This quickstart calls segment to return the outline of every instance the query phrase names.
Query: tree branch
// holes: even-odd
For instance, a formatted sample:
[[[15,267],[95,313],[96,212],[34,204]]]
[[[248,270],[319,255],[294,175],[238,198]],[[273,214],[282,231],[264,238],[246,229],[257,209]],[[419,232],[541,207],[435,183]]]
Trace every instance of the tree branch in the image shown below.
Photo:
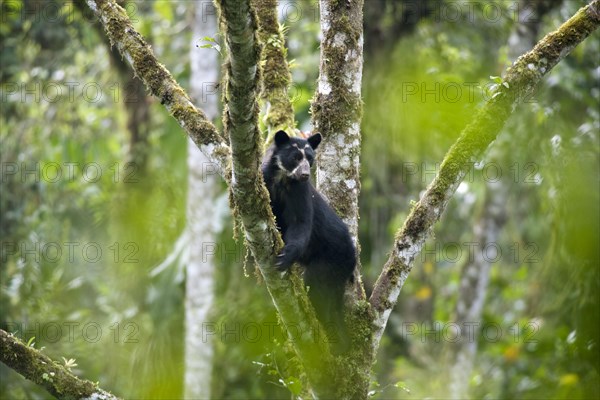
[[[135,74],[142,79],[153,95],[157,97],[206,156],[217,165],[221,173],[227,180],[227,168],[230,157],[230,150],[226,143],[202,111],[194,106],[189,97],[177,83],[167,69],[159,63],[150,47],[132,25],[125,10],[116,4],[114,0],[87,0],[88,5],[101,21],[112,44],[116,46],[121,54],[131,65]]]
[[[327,395],[332,380],[330,375],[333,369],[327,367],[332,361],[324,334],[309,303],[303,284],[296,274],[281,275],[273,266],[273,261],[284,245],[275,225],[268,194],[259,168],[262,154],[262,139],[258,127],[258,104],[257,99],[259,84],[258,63],[260,59],[260,48],[256,34],[256,16],[250,5],[250,0],[219,0],[229,57],[227,65],[227,84],[225,98],[224,124],[229,135],[232,152],[232,177],[230,186],[236,209],[241,217],[248,242],[276,308],[304,366],[310,382],[317,393]],[[290,336],[292,332],[299,332],[295,337]]]
[[[26,378],[43,387],[51,394],[59,399],[77,399],[92,398],[109,400],[118,398],[98,387],[92,382],[76,377],[65,367],[55,362],[35,348],[28,346],[12,335],[0,328],[0,361]]]
[[[506,72],[504,79],[505,86],[499,84],[495,95],[478,113],[470,124],[464,129],[456,143],[450,148],[443,161],[439,172],[420,200],[413,208],[404,225],[396,235],[394,247],[375,285],[370,301],[376,315],[374,322],[376,329],[373,340],[373,346],[376,351],[391,312],[396,302],[401,289],[412,267],[414,259],[421,249],[430,229],[440,217],[456,188],[464,177],[470,165],[479,159],[494,139],[518,103],[530,96],[543,77],[578,44],[591,34],[600,24],[600,0],[595,0],[587,6],[581,9],[556,31],[547,35],[529,52],[520,57]]]
[[[278,21],[277,12],[277,0],[253,0],[252,4],[255,8],[259,24],[258,36],[263,46],[261,62],[263,75],[261,96],[267,102],[266,124],[268,129],[267,144],[271,141],[277,131],[282,130],[292,133],[295,126],[293,107],[287,92],[291,82],[291,76],[286,58],[287,53],[284,36]]]

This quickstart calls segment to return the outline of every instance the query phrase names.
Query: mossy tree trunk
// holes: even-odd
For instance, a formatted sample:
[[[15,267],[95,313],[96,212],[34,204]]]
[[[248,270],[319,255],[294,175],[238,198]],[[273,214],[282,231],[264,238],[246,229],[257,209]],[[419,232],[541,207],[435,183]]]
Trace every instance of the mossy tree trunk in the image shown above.
[[[362,112],[361,90],[363,59],[363,0],[346,1],[330,0],[320,0],[320,23],[322,35],[320,61],[320,72],[311,109],[314,128],[324,136],[318,152],[316,175],[318,188],[348,226],[355,242],[357,242],[358,222],[358,197],[360,189],[359,173],[360,165],[360,146],[361,142],[360,127]]]
[[[259,68],[260,50],[257,33],[257,18],[249,0],[218,0],[228,51],[224,122],[229,144],[156,59],[150,48],[132,26],[124,10],[111,0],[88,0],[88,4],[101,20],[111,41],[128,61],[136,74],[160,100],[229,183],[235,211],[244,225],[244,235],[285,328],[303,333],[292,338],[292,343],[305,370],[312,393],[315,397],[366,398],[371,366],[388,319],[404,283],[431,227],[439,218],[472,161],[479,160],[517,104],[531,94],[545,74],[600,25],[600,0],[595,0],[580,10],[556,31],[543,38],[533,50],[522,56],[509,68],[491,100],[484,106],[465,129],[443,160],[440,170],[397,234],[393,248],[368,302],[361,298],[362,286],[353,291],[357,295],[346,316],[353,332],[351,354],[333,358],[307,298],[303,285],[297,274],[281,275],[273,266],[274,257],[282,247],[281,237],[275,227],[266,189],[259,169],[263,143],[258,127]],[[319,186],[356,235],[358,217],[357,202],[360,135],[357,124],[360,119],[360,65],[362,61],[361,44],[362,0],[331,1],[321,0],[325,45],[318,90],[315,101],[315,122],[326,138],[319,164]],[[328,162],[329,152],[346,151],[338,146],[341,141],[355,150],[344,154],[349,160],[339,168]],[[347,56],[348,69],[337,75],[328,70],[327,61],[337,62]],[[344,178],[355,179],[355,187],[349,196],[340,193],[340,187],[350,188]],[[345,103],[335,101],[337,92],[349,95]],[[335,118],[341,114],[349,116],[351,123]]]
[[[344,1],[330,0],[319,0],[320,24],[322,36],[320,51],[320,70],[311,110],[314,129],[324,137],[318,151],[316,171],[317,188],[347,225],[356,247],[357,259],[360,253],[360,245],[358,239],[358,222],[359,218],[358,201],[360,190],[360,161],[362,102],[361,93],[363,62],[363,0]],[[360,273],[360,261],[355,271],[355,285],[347,287],[345,299],[347,313],[346,317],[352,341],[352,349],[339,365],[337,386],[344,389],[337,394],[342,398],[366,398],[369,388],[371,367],[374,355],[370,346],[372,333],[370,325],[372,317]]]
[[[261,96],[266,104],[265,122],[267,129],[267,135],[266,144],[269,145],[277,130],[284,130],[290,134],[295,134],[294,110],[288,94],[288,90],[291,83],[291,75],[286,57],[287,53],[284,36],[277,15],[277,0],[252,0],[252,4],[255,8],[259,26],[258,35],[263,47],[261,61],[263,78]]]

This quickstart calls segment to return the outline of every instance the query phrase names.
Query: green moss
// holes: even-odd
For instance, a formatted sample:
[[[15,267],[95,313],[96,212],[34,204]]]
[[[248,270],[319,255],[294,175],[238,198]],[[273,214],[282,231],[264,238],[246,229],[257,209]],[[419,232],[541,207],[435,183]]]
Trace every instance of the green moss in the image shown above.
[[[262,49],[262,53],[260,65],[263,77],[261,95],[262,99],[270,104],[266,117],[266,123],[269,133],[266,145],[270,144],[275,132],[279,130],[285,130],[293,135],[295,125],[293,108],[288,93],[288,89],[291,82],[291,76],[286,59],[287,54],[284,37],[277,19],[277,0],[257,0],[253,2],[259,24],[258,36]]]
[[[55,362],[48,357],[37,350],[27,345],[15,337],[7,334],[5,331],[0,331],[0,349],[1,351],[0,360],[7,365],[28,379],[43,387],[54,396],[63,399],[77,399],[88,397],[92,394],[97,391],[97,387],[91,382],[77,378],[63,366]]]
[[[353,304],[352,308],[348,314],[347,312],[347,325],[352,327],[351,332],[352,341],[361,348],[363,343],[371,343],[373,331],[372,322],[374,318],[374,314],[370,304],[367,300],[360,300]]]

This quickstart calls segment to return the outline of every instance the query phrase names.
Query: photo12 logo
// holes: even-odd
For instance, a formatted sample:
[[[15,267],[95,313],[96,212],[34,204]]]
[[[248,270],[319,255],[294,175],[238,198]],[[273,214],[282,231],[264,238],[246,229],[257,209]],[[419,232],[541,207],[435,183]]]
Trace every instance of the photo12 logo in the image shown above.
[[[537,343],[535,336],[539,331],[542,325],[542,321],[538,319],[534,319],[524,324],[516,323],[509,326],[502,326],[496,323],[475,321],[471,322],[467,321],[458,323],[456,322],[444,322],[436,321],[432,323],[403,322],[401,326],[401,335],[409,339],[417,340],[423,343],[431,342],[436,343],[473,343],[481,340],[492,343],[498,342],[501,340],[508,340],[517,343]]]
[[[138,174],[140,170],[139,166],[135,162],[118,163],[114,163],[104,166],[96,162],[81,163],[79,162],[60,162],[47,161],[43,162],[2,162],[0,165],[0,179],[2,183],[13,181],[17,181],[21,183],[38,183],[42,182],[51,184],[75,182],[92,183],[99,182],[103,177],[107,177],[114,183],[136,183],[140,182]]]
[[[138,343],[140,330],[138,325],[134,322],[115,322],[107,326],[103,326],[99,323],[94,321],[84,322],[67,321],[61,322],[52,321],[50,322],[29,322],[25,323],[19,322],[10,322],[6,323],[6,330],[25,342],[32,342],[55,343],[61,341],[71,343],[78,341],[82,341],[88,343],[98,343],[103,337],[116,343]]]
[[[42,262],[55,263],[62,262],[75,263],[82,260],[88,263],[96,263],[103,260],[103,256],[115,263],[138,263],[139,261],[136,256],[139,252],[139,245],[135,242],[127,242],[123,243],[115,242],[104,246],[97,242],[29,242],[24,241],[20,242],[2,242],[1,247],[1,258],[3,263],[14,257],[18,257],[25,262],[33,262],[37,263]]]

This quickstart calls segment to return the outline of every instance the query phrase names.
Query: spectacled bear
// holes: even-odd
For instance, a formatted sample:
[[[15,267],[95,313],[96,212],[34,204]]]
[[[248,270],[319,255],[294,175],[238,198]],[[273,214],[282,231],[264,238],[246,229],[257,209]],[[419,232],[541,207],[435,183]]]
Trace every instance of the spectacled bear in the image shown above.
[[[347,349],[348,339],[343,317],[343,296],[346,283],[352,281],[356,260],[356,252],[348,228],[312,185],[310,181],[310,169],[315,159],[315,152],[321,141],[321,135],[317,133],[306,139],[290,138],[285,131],[278,131],[274,138],[274,143],[267,152],[263,160],[262,169],[264,180],[269,192],[271,206],[284,242],[284,248],[277,258],[276,265],[281,271],[287,271],[295,261],[304,267],[304,281],[308,288],[308,296],[335,349]]]

